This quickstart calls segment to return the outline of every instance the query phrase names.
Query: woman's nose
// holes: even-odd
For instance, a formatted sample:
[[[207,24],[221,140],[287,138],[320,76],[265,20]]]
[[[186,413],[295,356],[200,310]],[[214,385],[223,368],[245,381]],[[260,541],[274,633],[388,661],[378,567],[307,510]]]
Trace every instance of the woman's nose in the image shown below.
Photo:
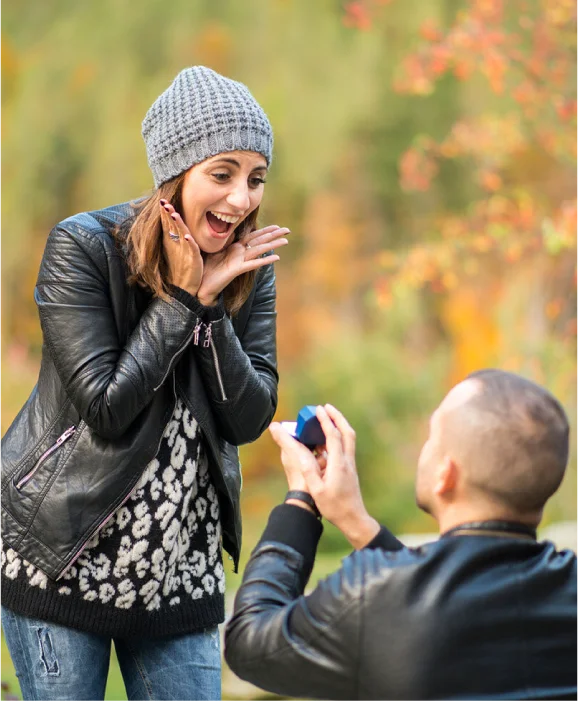
[[[238,213],[244,212],[249,208],[250,204],[249,190],[246,184],[240,184],[231,189],[226,199],[228,204],[235,209]]]

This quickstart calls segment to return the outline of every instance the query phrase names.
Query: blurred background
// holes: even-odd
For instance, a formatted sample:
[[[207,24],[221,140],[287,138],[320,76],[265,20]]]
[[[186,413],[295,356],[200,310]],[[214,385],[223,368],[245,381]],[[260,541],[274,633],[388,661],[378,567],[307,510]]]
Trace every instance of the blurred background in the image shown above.
[[[171,0],[75,2],[68,0],[6,0],[2,10],[2,432],[6,430],[36,382],[42,338],[32,294],[46,237],[54,224],[72,214],[140,197],[153,187],[139,128],[146,110],[183,67],[201,63],[247,84],[270,118],[275,134],[275,152],[260,223],[291,227],[291,241],[277,264],[280,397],[277,420],[294,420],[300,406],[330,401],[343,411],[357,431],[360,478],[370,511],[399,535],[434,531],[434,523],[414,506],[412,478],[430,414],[449,388],[472,370],[490,366],[516,371],[548,387],[563,403],[576,427],[576,5],[574,0],[314,0]],[[243,468],[244,564],[271,510],[286,490],[275,445],[267,435],[241,450]],[[545,512],[545,526],[576,520],[576,455],[574,442],[566,481]],[[333,569],[348,551],[346,541],[329,525],[323,536],[314,579]],[[18,692],[7,654],[2,663],[5,698]],[[114,669],[107,699],[126,698]],[[254,692],[233,685],[223,690],[230,699]],[[228,572],[230,600],[240,577]]]

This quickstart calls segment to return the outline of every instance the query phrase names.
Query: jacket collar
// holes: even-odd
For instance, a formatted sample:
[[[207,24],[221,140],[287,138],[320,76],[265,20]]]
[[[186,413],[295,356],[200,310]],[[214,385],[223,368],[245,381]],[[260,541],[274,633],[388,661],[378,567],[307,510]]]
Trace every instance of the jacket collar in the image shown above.
[[[489,520],[487,521],[481,521],[467,522],[450,529],[442,533],[440,537],[466,535],[488,535],[502,537],[515,537],[536,540],[536,529],[519,522],[513,522],[498,520]]]

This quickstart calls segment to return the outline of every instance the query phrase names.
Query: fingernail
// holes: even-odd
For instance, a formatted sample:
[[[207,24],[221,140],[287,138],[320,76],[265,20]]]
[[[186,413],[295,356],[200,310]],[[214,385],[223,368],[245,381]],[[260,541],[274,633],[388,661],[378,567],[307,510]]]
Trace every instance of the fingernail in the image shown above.
[[[164,199],[160,199],[160,203],[163,207],[164,206],[168,203],[168,201]]]
[[[171,213],[170,215],[173,220],[176,220],[177,219],[177,215],[175,213]]]

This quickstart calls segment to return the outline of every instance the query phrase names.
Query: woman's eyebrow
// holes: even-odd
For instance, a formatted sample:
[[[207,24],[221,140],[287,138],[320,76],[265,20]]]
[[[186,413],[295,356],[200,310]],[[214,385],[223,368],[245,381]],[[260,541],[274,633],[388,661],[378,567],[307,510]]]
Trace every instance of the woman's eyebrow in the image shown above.
[[[214,163],[223,162],[231,164],[239,168],[240,166],[239,162],[234,159],[230,158],[228,158],[222,157],[224,158],[215,159],[215,160],[211,162]]]
[[[238,168],[241,168],[240,163],[236,160],[232,158],[223,157],[216,159],[211,163],[217,163],[222,162],[227,163],[233,165]],[[257,166],[252,169],[252,172],[259,170],[267,171],[267,166],[261,165],[262,166]]]

